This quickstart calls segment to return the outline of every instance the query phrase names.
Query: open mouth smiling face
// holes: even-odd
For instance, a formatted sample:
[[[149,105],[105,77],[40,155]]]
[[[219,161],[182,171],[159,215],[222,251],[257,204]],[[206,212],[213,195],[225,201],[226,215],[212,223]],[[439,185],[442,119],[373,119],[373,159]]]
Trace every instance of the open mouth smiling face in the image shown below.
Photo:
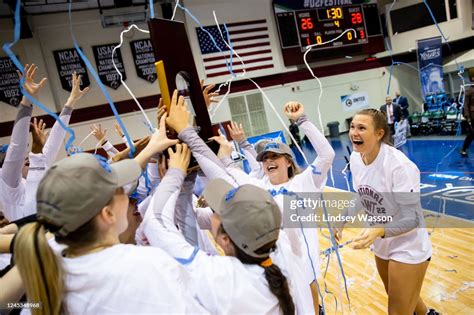
[[[264,170],[268,177],[269,176],[274,176],[280,174],[280,172],[287,174],[289,164],[286,157],[282,154],[278,154],[273,152],[267,152],[263,157],[263,166]]]

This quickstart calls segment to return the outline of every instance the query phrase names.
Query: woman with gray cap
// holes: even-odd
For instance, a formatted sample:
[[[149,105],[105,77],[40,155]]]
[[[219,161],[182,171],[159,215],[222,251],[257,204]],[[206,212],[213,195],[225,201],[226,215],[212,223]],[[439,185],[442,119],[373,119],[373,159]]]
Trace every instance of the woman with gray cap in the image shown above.
[[[147,162],[151,157],[177,142],[166,137],[164,116],[157,132],[152,136],[148,145],[135,159],[121,161],[110,165],[95,155],[82,153],[71,156],[54,164],[46,173],[39,186],[37,193],[37,210],[38,222],[29,224],[22,228],[15,239],[14,257],[25,286],[28,302],[41,303],[41,309],[32,309],[32,314],[53,314],[66,313],[77,314],[138,313],[207,313],[186,289],[189,282],[188,274],[176,261],[158,248],[132,246],[119,243],[119,236],[127,227],[128,194],[132,183],[136,182]],[[57,243],[66,245],[65,250],[54,253],[45,236],[46,231],[53,233]]]
[[[278,206],[269,192],[254,185],[245,185],[235,188],[224,180],[218,179],[209,182],[204,191],[204,197],[214,212],[211,219],[211,231],[215,240],[223,250],[226,256],[211,256],[188,244],[174,223],[176,205],[190,160],[190,152],[186,144],[177,144],[175,153],[169,148],[169,169],[159,185],[144,219],[144,232],[151,245],[160,247],[184,264],[193,278],[197,297],[200,303],[213,314],[300,314],[314,314],[311,293],[304,277],[303,262],[291,254],[291,249],[281,247],[278,242],[282,217]]]
[[[264,149],[257,155],[257,161],[263,162],[263,167],[266,177],[262,180],[250,177],[244,172],[236,168],[226,168],[224,163],[210,150],[189,124],[187,118],[189,114],[182,100],[178,100],[177,93],[174,93],[167,124],[178,133],[178,138],[187,143],[203,171],[209,179],[222,178],[235,186],[246,184],[252,184],[267,190],[271,193],[283,214],[284,207],[284,196],[291,193],[312,192],[321,192],[327,180],[327,173],[332,164],[335,153],[328,141],[320,131],[310,122],[305,114],[303,105],[296,102],[290,102],[285,105],[284,111],[288,118],[294,120],[309,139],[317,154],[316,159],[303,172],[299,173],[290,149],[287,145],[277,142],[270,142],[266,144]],[[318,294],[316,279],[319,272],[319,243],[317,230],[313,229],[284,229],[289,238],[293,252],[305,260],[306,274],[307,283],[311,288],[313,295],[314,307],[318,308]]]

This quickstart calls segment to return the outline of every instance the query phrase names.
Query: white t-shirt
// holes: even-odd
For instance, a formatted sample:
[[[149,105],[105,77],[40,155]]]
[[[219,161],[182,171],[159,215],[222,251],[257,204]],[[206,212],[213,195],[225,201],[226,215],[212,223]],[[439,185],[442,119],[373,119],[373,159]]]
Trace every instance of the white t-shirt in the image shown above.
[[[377,194],[384,197],[380,206],[385,209],[387,216],[392,216],[394,222],[399,222],[407,213],[420,220],[420,226],[424,226],[423,215],[419,196],[420,186],[420,172],[416,165],[411,161],[400,151],[391,146],[382,143],[378,156],[370,165],[365,165],[359,152],[351,153],[350,162],[354,189],[363,197]],[[415,228],[406,233],[399,235],[376,240],[374,244],[374,251],[377,256],[386,260],[394,260],[404,263],[417,264],[427,260],[432,254],[431,242],[426,228]],[[372,214],[369,210],[364,208],[365,213]]]
[[[190,313],[197,314],[208,313],[193,297],[190,292],[191,286],[189,275],[180,264],[158,248],[119,244],[98,252],[74,258],[62,258],[62,262],[65,273],[65,283],[66,291],[64,300],[68,314],[151,314]]]

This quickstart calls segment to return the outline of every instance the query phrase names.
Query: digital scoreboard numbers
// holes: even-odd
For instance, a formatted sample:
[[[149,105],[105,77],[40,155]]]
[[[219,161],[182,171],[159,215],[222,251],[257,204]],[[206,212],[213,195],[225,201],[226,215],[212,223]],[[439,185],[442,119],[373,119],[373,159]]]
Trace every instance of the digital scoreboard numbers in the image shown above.
[[[299,40],[299,44],[304,50],[308,46],[316,44],[315,49],[320,49],[337,47],[349,45],[368,44],[367,32],[363,12],[360,5],[355,6],[339,7],[335,7],[313,10],[308,10],[296,12],[296,19],[298,28]],[[347,32],[340,38],[331,42],[330,41],[338,37],[345,31],[350,29],[355,30],[355,34],[352,30]],[[327,42],[331,43],[323,44]]]
[[[384,50],[384,44],[378,9],[376,0],[273,0],[273,6],[276,24],[280,41],[283,58],[286,66],[302,64],[302,56],[308,46],[313,46],[307,57],[308,61],[315,61],[323,59],[331,59],[361,54],[370,55]]]

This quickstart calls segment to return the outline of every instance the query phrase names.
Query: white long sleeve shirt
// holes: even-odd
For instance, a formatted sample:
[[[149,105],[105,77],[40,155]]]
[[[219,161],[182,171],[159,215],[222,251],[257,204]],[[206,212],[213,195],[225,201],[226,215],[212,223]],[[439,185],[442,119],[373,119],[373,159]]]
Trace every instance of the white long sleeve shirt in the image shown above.
[[[270,292],[264,273],[264,268],[258,265],[241,263],[237,258],[228,256],[210,256],[187,243],[174,224],[174,211],[184,178],[184,174],[181,170],[170,168],[160,184],[153,198],[152,207],[147,210],[144,220],[144,232],[151,245],[160,247],[172,256],[180,260],[193,278],[197,297],[200,303],[212,314],[281,314],[278,299]],[[296,309],[298,314],[314,314],[311,292],[304,275],[303,264],[291,251],[288,244],[282,241],[286,238],[282,237],[277,241],[277,250],[271,254],[273,262],[278,265],[287,278]]]
[[[24,164],[26,153],[28,148],[27,145],[32,108],[21,105],[13,130],[11,140],[4,163],[1,174],[0,185],[0,193],[2,196],[5,216],[10,222],[34,213],[36,213],[36,193],[39,183],[46,171],[54,161],[61,147],[66,131],[62,128],[58,122],[55,123],[43,148],[43,153],[35,154],[30,152],[29,157],[30,164],[28,174],[25,180],[21,176],[21,171]],[[61,121],[67,126],[71,117],[72,108],[65,106],[60,115]]]

